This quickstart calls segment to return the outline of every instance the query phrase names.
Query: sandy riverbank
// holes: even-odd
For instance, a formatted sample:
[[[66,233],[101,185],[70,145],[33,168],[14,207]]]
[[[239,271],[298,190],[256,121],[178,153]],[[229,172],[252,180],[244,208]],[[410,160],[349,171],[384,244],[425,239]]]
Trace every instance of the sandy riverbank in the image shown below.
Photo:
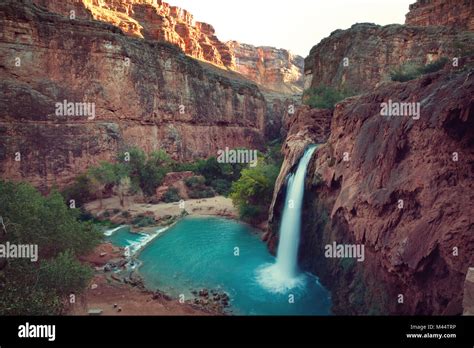
[[[178,203],[169,203],[151,204],[130,202],[125,203],[125,207],[121,207],[119,198],[115,196],[103,200],[102,208],[100,208],[100,201],[98,200],[85,204],[85,209],[96,216],[105,211],[128,211],[132,216],[143,215],[153,215],[157,221],[168,216],[180,216],[183,210]],[[232,218],[237,218],[238,212],[234,206],[231,199],[221,196],[202,199],[192,199],[184,201],[184,208],[189,215],[193,216],[218,216]],[[111,220],[114,220],[112,215]]]

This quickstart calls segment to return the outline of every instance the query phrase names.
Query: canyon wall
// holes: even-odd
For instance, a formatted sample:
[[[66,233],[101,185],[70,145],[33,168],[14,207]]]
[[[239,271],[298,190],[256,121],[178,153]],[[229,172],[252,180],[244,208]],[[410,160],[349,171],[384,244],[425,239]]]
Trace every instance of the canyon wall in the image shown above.
[[[195,21],[193,15],[184,9],[170,5],[162,0],[67,0],[63,1],[49,0],[33,0],[35,4],[42,6],[51,11],[70,17],[73,10],[75,18],[93,19],[109,23],[119,28],[128,35],[145,39],[149,41],[161,41],[168,42],[178,47],[186,54],[194,58],[211,63],[219,67],[235,71],[266,88],[288,94],[302,92],[303,58],[292,54],[286,50],[269,47],[256,47],[232,41],[225,43],[219,40],[212,25]]]
[[[251,83],[240,75],[188,57],[177,48],[165,43],[153,42],[124,35],[118,28],[104,22],[79,19],[72,20],[32,5],[30,1],[9,0],[0,2],[0,177],[29,181],[44,191],[55,185],[62,187],[88,167],[101,161],[114,159],[118,150],[131,145],[138,146],[147,151],[163,148],[176,160],[188,160],[215,155],[218,149],[229,147],[263,148],[268,123],[275,123],[267,118],[277,115],[268,111],[265,99],[255,84]],[[76,103],[91,103],[95,108],[95,117],[57,115],[56,104],[64,101]]]
[[[462,314],[463,286],[467,271],[474,263],[474,224],[470,212],[474,210],[473,188],[474,164],[474,75],[471,68],[434,73],[407,83],[385,82],[369,93],[347,99],[337,105],[333,113],[327,110],[303,111],[294,122],[287,125],[289,133],[284,146],[285,161],[277,183],[270,222],[271,230],[266,236],[271,250],[275,251],[278,240],[277,231],[284,198],[284,180],[309,143],[319,142],[322,133],[330,134],[327,142],[318,149],[308,170],[303,227],[300,246],[300,265],[318,275],[332,293],[334,312],[340,314]],[[389,100],[421,102],[421,112],[419,120],[408,117],[385,117],[380,115],[381,104]],[[334,242],[341,244],[361,244],[365,246],[365,262],[358,262],[353,259],[325,258],[325,246]],[[332,120],[330,132],[324,129],[327,116],[328,111]],[[318,122],[313,118],[309,115],[319,115]],[[403,295],[403,303],[399,303],[399,295]]]
[[[363,23],[354,25],[349,29],[336,31],[312,48],[309,55],[305,60],[305,88],[317,87],[323,85],[347,90],[354,93],[369,91],[382,81],[389,80],[389,74],[391,70],[407,62],[423,65],[436,60],[444,56],[451,58],[463,56],[466,50],[473,50],[474,32],[461,32],[454,28],[436,27],[414,27],[399,25],[380,26],[373,24]]]
[[[295,55],[284,49],[278,49],[271,47],[256,47],[252,45],[244,44],[235,41],[231,41],[227,43],[236,59],[236,71],[265,87],[274,90],[290,94],[301,93],[303,88],[304,80],[303,70],[304,66],[304,60],[301,56]]]
[[[419,1],[411,6],[406,25],[357,24],[346,30],[337,30],[313,48],[305,61],[305,88],[328,86],[352,92],[355,96],[338,103],[334,110],[300,108],[292,118],[289,114],[283,124],[288,134],[282,149],[285,158],[276,184],[265,238],[272,252],[276,252],[280,217],[283,208],[287,176],[295,168],[308,144],[323,143],[316,152],[308,169],[299,255],[299,263],[302,268],[316,274],[332,294],[334,313],[348,315],[386,314],[421,315],[458,315],[472,310],[472,276],[467,271],[474,266],[474,223],[470,212],[474,210],[473,188],[474,164],[474,33],[465,20],[473,2],[436,1]],[[389,72],[406,63],[421,67],[443,57],[450,58],[443,69],[404,83],[390,81]],[[390,101],[420,103],[420,117],[381,117],[381,105]],[[359,262],[353,258],[332,258],[325,255],[325,246],[334,244],[364,245],[365,261]],[[459,17],[458,25],[453,17]]]
[[[431,26],[435,25],[456,27],[463,30],[474,30],[474,2],[471,0],[417,0],[415,4],[410,5],[409,10],[406,16],[406,25],[423,26]]]

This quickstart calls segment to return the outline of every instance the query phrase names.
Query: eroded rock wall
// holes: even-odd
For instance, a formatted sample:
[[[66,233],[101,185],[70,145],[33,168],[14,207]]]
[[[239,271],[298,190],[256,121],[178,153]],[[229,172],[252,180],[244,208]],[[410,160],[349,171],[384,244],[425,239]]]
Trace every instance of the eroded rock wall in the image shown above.
[[[437,27],[415,27],[393,24],[395,25],[382,26],[366,23],[352,25],[350,29],[336,31],[312,48],[309,55],[305,60],[305,88],[328,86],[349,91],[355,94],[362,92],[370,91],[380,83],[391,79],[389,75],[391,70],[405,63],[410,62],[417,65],[424,65],[443,57],[453,58],[463,56],[465,52],[473,49],[474,32],[461,32],[455,28]]]
[[[148,151],[163,148],[177,160],[188,160],[215,155],[218,149],[233,147],[262,148],[267,125],[266,101],[257,86],[235,73],[222,70],[212,65],[189,58],[178,49],[169,45],[126,36],[116,27],[106,23],[81,19],[72,20],[34,6],[28,1],[7,0],[0,3],[0,85],[0,175],[5,178],[29,181],[45,191],[55,185],[62,187],[92,164],[115,158],[117,151],[125,146],[134,145]],[[56,115],[56,104],[64,101],[78,103],[87,102],[95,105],[95,117]],[[19,153],[22,160],[16,160]]]
[[[474,30],[474,2],[471,0],[418,0],[410,6],[409,11],[406,16],[406,25],[423,26],[431,26],[435,25],[442,26],[450,26],[465,30]]]

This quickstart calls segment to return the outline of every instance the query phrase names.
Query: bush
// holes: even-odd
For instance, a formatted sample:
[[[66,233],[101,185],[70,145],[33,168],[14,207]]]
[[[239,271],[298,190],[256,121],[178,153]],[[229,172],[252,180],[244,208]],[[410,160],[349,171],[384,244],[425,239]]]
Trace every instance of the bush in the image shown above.
[[[405,63],[394,69],[390,73],[390,77],[392,81],[405,82],[415,79],[419,77],[424,74],[432,73],[440,70],[444,68],[447,63],[449,59],[445,57],[439,59],[428,64],[424,66],[417,65],[413,62],[409,62]]]
[[[76,207],[80,207],[89,201],[93,200],[95,198],[93,192],[91,192],[91,184],[90,180],[87,175],[83,174],[76,177],[75,182],[71,185],[65,188],[61,193],[65,200],[66,204],[69,204],[70,200],[74,200]]]
[[[303,95],[303,103],[313,108],[333,109],[338,102],[354,94],[348,91],[340,90],[327,86],[320,86],[318,87],[312,88],[305,91]]]
[[[232,184],[230,196],[232,198],[234,205],[238,207],[242,219],[249,222],[254,223],[265,218],[273,196],[274,185],[279,172],[279,166],[263,163],[263,161],[259,161],[257,167],[244,169],[240,179]]]
[[[443,57],[439,59],[426,65],[425,66],[420,68],[420,73],[423,74],[433,73],[438,71],[444,68],[447,63],[449,59],[447,57]]]
[[[195,199],[207,198],[214,197],[215,195],[215,193],[212,188],[206,187],[200,187],[202,188],[197,188],[189,191],[188,194],[190,198]]]
[[[252,223],[259,223],[264,212],[262,207],[254,205],[244,205],[239,207],[239,215],[241,219],[247,222]]]
[[[181,200],[181,198],[177,189],[173,187],[170,187],[166,192],[164,195],[162,200],[166,203],[170,203],[177,202]]]
[[[211,182],[211,186],[219,195],[223,195],[226,196],[229,194],[232,183],[231,182],[224,179],[217,179]]]
[[[192,177],[185,179],[185,183],[188,188],[196,188],[204,186],[206,181],[204,177],[202,176],[192,176]]]
[[[149,216],[141,215],[137,215],[132,222],[132,224],[138,227],[145,227],[155,225],[156,223],[155,219]]]
[[[0,181],[0,210],[8,235],[8,241],[13,244],[37,244],[39,255],[37,263],[22,259],[9,260],[0,272],[0,315],[48,315],[61,314],[65,308],[64,304],[67,296],[71,293],[80,294],[85,288],[91,277],[90,269],[79,262],[75,256],[88,253],[101,241],[102,235],[91,222],[82,222],[78,220],[81,211],[75,209],[71,209],[65,204],[62,196],[57,192],[53,192],[47,197],[43,196],[29,184]],[[0,242],[3,242],[1,234]]]

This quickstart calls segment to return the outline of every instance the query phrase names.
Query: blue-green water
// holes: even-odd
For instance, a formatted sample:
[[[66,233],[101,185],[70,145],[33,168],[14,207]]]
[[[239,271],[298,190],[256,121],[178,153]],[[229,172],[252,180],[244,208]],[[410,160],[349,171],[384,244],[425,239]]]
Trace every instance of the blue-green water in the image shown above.
[[[275,263],[275,259],[268,251],[266,246],[251,228],[232,220],[213,218],[185,218],[152,241],[141,251],[138,257],[142,264],[139,271],[150,289],[159,289],[177,297],[181,294],[185,294],[186,298],[191,298],[191,290],[208,289],[221,289],[229,294],[231,301],[231,308],[234,314],[251,315],[330,315],[330,295],[319,283],[315,276],[308,274],[300,275],[297,287],[290,289],[273,289],[265,284],[265,271],[270,265]],[[140,236],[129,233],[128,229],[124,228],[115,232],[109,239],[115,244],[122,246],[140,242]]]

